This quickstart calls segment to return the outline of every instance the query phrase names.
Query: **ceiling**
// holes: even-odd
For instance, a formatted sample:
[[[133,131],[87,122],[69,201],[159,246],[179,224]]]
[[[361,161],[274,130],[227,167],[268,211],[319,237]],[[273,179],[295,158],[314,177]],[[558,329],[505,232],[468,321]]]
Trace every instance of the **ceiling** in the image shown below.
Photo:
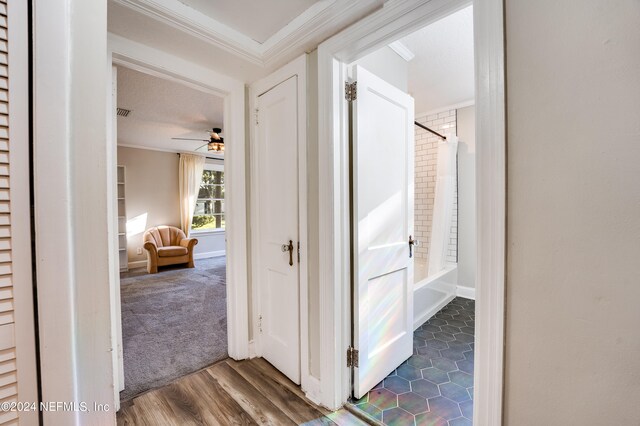
[[[204,139],[208,137],[206,130],[215,127],[222,127],[223,119],[223,98],[194,89],[176,82],[160,78],[119,66],[117,72],[117,107],[132,110],[127,117],[118,116],[117,126],[118,145],[123,145],[164,150],[177,152],[194,151],[207,142],[191,141],[175,141],[171,137],[200,138]],[[201,149],[206,153],[206,147]]]
[[[304,53],[315,48],[323,41],[348,26],[382,7],[385,0],[259,0],[108,0],[108,32],[163,51],[248,83],[255,81]]]
[[[400,40],[415,56],[408,64],[409,68],[409,91],[415,99],[415,109],[418,114],[437,110],[441,108],[472,101],[474,96],[473,14],[471,5],[434,23]]]
[[[244,0],[179,0],[184,4],[201,13],[211,18],[221,22],[240,32],[245,34],[259,43],[263,43],[298,16],[314,4],[322,2],[313,0],[272,0],[266,1]]]

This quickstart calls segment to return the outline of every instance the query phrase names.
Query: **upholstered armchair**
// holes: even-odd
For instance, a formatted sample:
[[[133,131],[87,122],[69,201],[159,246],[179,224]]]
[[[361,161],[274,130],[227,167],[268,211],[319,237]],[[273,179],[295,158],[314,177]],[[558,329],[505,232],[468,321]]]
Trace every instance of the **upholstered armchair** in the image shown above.
[[[182,230],[178,228],[170,226],[159,226],[147,230],[143,236],[144,247],[147,252],[147,269],[149,273],[153,274],[158,272],[158,267],[162,266],[186,263],[189,268],[194,268],[193,251],[194,247],[199,241],[194,238],[187,238]]]

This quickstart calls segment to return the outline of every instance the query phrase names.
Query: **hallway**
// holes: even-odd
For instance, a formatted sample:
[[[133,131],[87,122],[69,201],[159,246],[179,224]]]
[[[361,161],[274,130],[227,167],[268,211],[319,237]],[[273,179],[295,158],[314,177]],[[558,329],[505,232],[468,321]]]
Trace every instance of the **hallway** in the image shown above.
[[[318,426],[322,425],[361,426],[367,425],[344,409],[333,413],[315,405],[305,398],[299,387],[295,385],[263,359],[258,358],[239,362],[229,359],[222,361],[196,373],[182,378],[168,385],[136,397],[131,401],[123,404],[117,418],[117,425],[161,425],[165,426],[192,425],[297,425]]]

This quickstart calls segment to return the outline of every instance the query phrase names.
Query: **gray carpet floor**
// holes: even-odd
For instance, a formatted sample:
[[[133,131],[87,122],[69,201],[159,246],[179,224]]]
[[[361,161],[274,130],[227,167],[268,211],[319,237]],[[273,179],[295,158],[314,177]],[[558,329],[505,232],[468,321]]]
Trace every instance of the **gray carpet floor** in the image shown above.
[[[226,274],[226,257],[197,260],[195,269],[180,267],[161,270],[158,274],[147,274],[145,269],[132,270],[121,275],[121,290],[125,388],[121,393],[121,400],[125,401],[143,392],[166,384],[177,378],[198,370],[227,357]]]

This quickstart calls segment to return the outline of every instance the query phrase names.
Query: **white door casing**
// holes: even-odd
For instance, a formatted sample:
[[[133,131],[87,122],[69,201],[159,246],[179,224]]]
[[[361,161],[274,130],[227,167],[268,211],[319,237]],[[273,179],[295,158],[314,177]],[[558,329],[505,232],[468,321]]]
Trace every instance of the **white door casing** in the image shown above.
[[[257,102],[257,127],[256,131],[258,176],[257,196],[260,208],[258,237],[259,245],[259,319],[260,347],[262,356],[294,382],[300,384],[300,300],[298,248],[299,240],[298,187],[298,145],[297,76],[293,76],[259,96]],[[291,251],[283,250],[291,243]]]
[[[413,354],[413,260],[410,256],[409,236],[413,235],[414,163],[414,101],[412,97],[372,74],[360,66],[356,66],[354,76],[357,82],[357,98],[352,104],[353,180],[353,199],[354,317],[354,344],[359,353],[359,364],[354,375],[354,395],[359,399]]]
[[[115,401],[119,408],[119,392],[124,390],[124,371],[123,344],[120,287],[120,270],[118,249],[117,186],[117,116],[116,112],[117,102],[117,67],[110,63],[111,79],[110,103],[107,112],[109,116],[107,122],[111,121],[111,130],[108,136],[113,143],[107,146],[111,153],[108,166],[108,172],[110,191],[108,192],[110,199],[110,211],[109,215],[112,219],[109,230],[110,234],[110,249],[112,254],[109,259],[110,279],[111,335],[113,350],[113,366]]]

